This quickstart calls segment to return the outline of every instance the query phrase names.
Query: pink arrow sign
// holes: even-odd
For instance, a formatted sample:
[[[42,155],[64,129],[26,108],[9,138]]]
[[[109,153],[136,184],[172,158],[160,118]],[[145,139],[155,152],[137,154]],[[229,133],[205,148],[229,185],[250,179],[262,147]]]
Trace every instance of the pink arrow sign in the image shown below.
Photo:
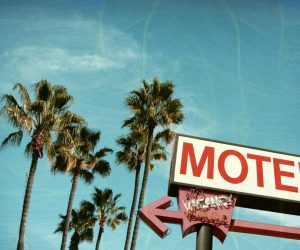
[[[183,237],[197,230],[199,224],[208,224],[212,226],[214,235],[222,242],[224,241],[228,232],[229,231],[254,234],[277,237],[280,237],[300,240],[300,228],[267,224],[236,220],[231,220],[236,197],[230,195],[226,195],[210,191],[205,192],[197,190],[182,188],[179,189],[178,202],[179,211],[165,210],[171,205],[171,201],[170,197],[166,196],[144,207],[139,210],[139,215],[143,221],[155,231],[162,238],[168,234],[169,228],[163,223],[168,223],[181,224]]]
[[[211,191],[207,192],[192,189],[179,188],[178,203],[179,211],[174,211],[166,210],[171,204],[170,197],[166,196],[150,204],[139,210],[139,215],[145,223],[149,225],[160,237],[166,236],[168,232],[168,227],[162,222],[181,224],[183,237],[191,233],[196,231],[199,224],[210,224],[213,228],[213,234],[223,242],[227,234],[229,228],[236,197],[222,194]]]

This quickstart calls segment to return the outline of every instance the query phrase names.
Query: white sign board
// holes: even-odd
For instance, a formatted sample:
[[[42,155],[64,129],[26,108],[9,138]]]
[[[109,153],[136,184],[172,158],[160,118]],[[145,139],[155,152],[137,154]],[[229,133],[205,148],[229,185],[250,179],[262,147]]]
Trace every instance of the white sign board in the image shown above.
[[[175,145],[170,178],[170,186],[187,186],[212,189],[258,197],[264,197],[279,200],[296,202],[300,204],[300,156],[259,149],[198,138],[182,135],[177,135]]]

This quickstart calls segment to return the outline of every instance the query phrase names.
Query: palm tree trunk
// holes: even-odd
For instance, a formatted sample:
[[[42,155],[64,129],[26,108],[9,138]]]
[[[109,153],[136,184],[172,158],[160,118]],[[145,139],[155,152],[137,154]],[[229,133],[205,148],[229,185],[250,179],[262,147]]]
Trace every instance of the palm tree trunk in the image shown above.
[[[135,180],[134,190],[133,195],[132,203],[130,213],[128,224],[128,225],[124,250],[128,250],[129,248],[130,238],[131,234],[132,226],[134,215],[135,210],[138,196],[139,183],[140,173],[141,163],[142,162],[138,161],[136,169]]]
[[[97,239],[96,246],[95,250],[99,250],[100,248],[100,243],[102,235],[104,231],[104,228],[101,226],[100,226]]]
[[[34,154],[33,153],[31,165],[27,182],[25,195],[23,203],[23,208],[22,213],[20,226],[19,233],[19,237],[18,241],[17,250],[23,250],[24,248],[25,229],[27,221],[27,219],[29,208],[31,195],[32,189],[33,184],[36,170],[37,167],[38,157]]]
[[[142,185],[140,193],[138,208],[138,209],[142,208],[144,201],[144,197],[145,195],[148,178],[148,177],[150,170],[151,158],[151,154],[153,139],[154,128],[149,128],[148,134],[148,138],[146,156],[145,167],[144,172]],[[137,216],[135,222],[133,234],[132,239],[131,246],[130,250],[135,250],[136,246],[137,239],[138,233],[139,228],[140,218],[141,217]]]
[[[65,250],[66,248],[67,238],[69,229],[69,225],[71,217],[71,213],[73,205],[73,203],[77,186],[79,176],[79,172],[77,171],[76,170],[73,176],[71,191],[70,192],[68,204],[66,217],[66,221],[64,226],[62,239],[61,246],[60,250]]]

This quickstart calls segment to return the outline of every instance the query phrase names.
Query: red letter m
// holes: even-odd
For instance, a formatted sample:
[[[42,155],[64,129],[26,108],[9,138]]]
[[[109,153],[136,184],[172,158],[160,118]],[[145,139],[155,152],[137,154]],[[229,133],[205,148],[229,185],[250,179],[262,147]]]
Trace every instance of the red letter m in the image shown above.
[[[188,157],[189,157],[192,170],[193,174],[193,176],[199,177],[201,174],[205,163],[208,162],[208,165],[207,178],[212,179],[213,179],[214,161],[214,149],[215,148],[206,146],[203,151],[201,158],[198,164],[196,164],[195,152],[194,151],[193,144],[184,142],[183,145],[181,163],[180,174],[186,174],[187,168]]]

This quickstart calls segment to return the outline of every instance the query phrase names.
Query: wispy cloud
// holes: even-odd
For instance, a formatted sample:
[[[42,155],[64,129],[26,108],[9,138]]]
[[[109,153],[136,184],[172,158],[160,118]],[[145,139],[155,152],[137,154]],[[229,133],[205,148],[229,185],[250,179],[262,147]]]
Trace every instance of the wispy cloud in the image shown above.
[[[11,44],[7,43],[6,47],[0,55],[0,66],[6,77],[2,77],[0,71],[0,80],[10,81],[16,79],[23,79],[26,81],[34,81],[33,76],[38,77],[61,74],[60,75],[72,73],[88,74],[130,67],[134,64],[138,63],[138,59],[144,56],[141,52],[140,45],[130,34],[121,31],[110,25],[105,25],[92,20],[75,17],[71,20],[51,20],[43,23],[53,32],[57,32],[57,40],[45,33],[41,30],[43,25],[33,25],[32,32],[34,32],[33,40],[38,41],[40,37],[48,42],[43,43],[30,41],[25,35],[19,43],[10,42]],[[68,34],[62,34],[66,30]],[[10,79],[6,76],[10,74]],[[62,27],[66,28],[63,32]]]
[[[123,53],[117,52],[109,57],[102,56],[98,54],[83,53],[55,47],[19,47],[8,51],[3,54],[4,59],[9,60],[11,68],[18,61],[17,69],[25,71],[29,68],[33,68],[37,70],[58,71],[62,72],[67,71],[92,71],[105,70],[113,68],[120,68],[126,66],[125,61],[135,59],[137,56],[133,50],[126,47]]]

